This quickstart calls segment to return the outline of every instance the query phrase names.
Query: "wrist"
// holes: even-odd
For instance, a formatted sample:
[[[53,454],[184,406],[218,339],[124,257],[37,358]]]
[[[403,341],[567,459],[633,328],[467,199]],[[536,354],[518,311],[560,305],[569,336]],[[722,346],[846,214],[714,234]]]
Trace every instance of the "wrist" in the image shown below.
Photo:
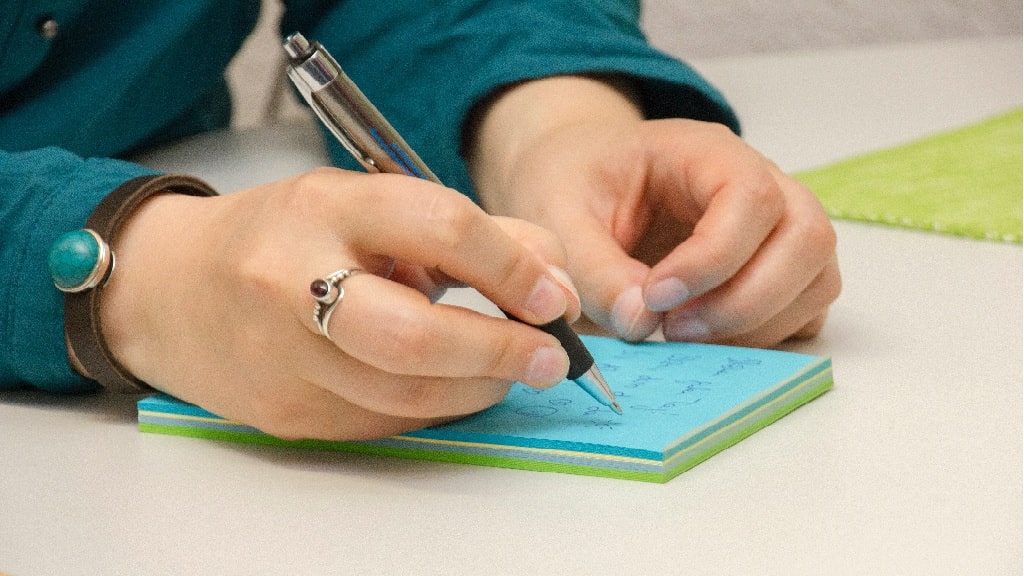
[[[123,275],[121,270],[114,272],[118,259],[113,247],[121,247],[119,241],[134,217],[148,205],[154,196],[170,192],[194,196],[216,195],[206,184],[193,178],[181,176],[147,176],[133,179],[123,184],[102,200],[87,221],[85,229],[68,233],[56,241],[51,251],[49,265],[56,286],[64,292],[64,313],[66,341],[69,361],[76,372],[97,381],[105,387],[124,392],[145,390],[146,386],[115,357],[107,337],[112,323],[105,323],[112,313],[121,314],[116,303],[105,302],[111,280]]]
[[[99,309],[99,323],[106,346],[112,358],[130,374],[147,383],[151,381],[149,372],[145,366],[145,350],[151,348],[145,340],[151,332],[147,312],[148,302],[155,297],[167,293],[168,284],[172,279],[162,277],[164,272],[181,269],[174,261],[175,253],[188,252],[186,245],[170,246],[183,232],[180,222],[190,222],[190,226],[196,225],[195,221],[174,212],[175,206],[187,200],[179,195],[160,192],[142,202],[123,223],[117,239],[111,247],[117,256],[117,269],[103,290],[102,305]]]
[[[493,213],[500,204],[499,199],[519,159],[536,144],[560,129],[594,122],[606,125],[643,120],[643,114],[629,78],[622,76],[555,76],[525,82],[508,87],[480,104],[469,123],[465,143],[465,154],[482,206]]]

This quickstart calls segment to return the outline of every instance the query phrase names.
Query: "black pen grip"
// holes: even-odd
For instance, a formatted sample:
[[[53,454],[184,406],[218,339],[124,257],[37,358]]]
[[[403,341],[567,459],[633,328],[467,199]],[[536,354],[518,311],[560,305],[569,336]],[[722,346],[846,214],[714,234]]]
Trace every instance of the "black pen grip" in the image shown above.
[[[570,359],[570,366],[567,378],[571,380],[575,380],[587,372],[594,364],[594,358],[587,349],[578,335],[571,327],[567,320],[562,317],[543,325],[532,325],[503,310],[502,311],[508,318],[537,328],[557,338]]]

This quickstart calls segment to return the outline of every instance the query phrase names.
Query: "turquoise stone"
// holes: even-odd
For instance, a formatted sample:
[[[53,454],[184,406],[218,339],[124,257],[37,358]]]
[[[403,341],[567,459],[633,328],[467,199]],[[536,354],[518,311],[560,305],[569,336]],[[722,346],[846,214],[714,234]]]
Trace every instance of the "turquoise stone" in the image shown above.
[[[100,246],[96,238],[85,230],[77,230],[66,233],[57,239],[52,246],[48,258],[48,265],[53,281],[58,288],[65,289],[72,289],[85,283],[98,264],[100,257]]]

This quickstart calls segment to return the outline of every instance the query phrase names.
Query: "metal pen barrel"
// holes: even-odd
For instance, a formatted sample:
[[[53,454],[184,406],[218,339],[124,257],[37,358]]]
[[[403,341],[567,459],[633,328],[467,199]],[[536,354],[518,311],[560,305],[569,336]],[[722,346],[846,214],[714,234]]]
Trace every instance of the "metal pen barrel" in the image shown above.
[[[298,32],[285,39],[284,48],[290,60],[288,72],[290,78],[325,125],[355,159],[369,172],[379,172],[405,174],[442,184],[438,178],[394,129],[342,70],[340,66],[319,43],[309,41]],[[595,399],[621,415],[622,410],[586,347],[563,317],[545,325],[536,327],[558,338],[570,358],[569,377]],[[512,319],[523,322],[511,314],[506,313]]]
[[[310,105],[346,149],[368,172],[400,173],[439,183],[439,179],[344,72],[331,55],[316,42],[311,43],[299,33],[287,37],[284,47],[290,59],[288,73]]]

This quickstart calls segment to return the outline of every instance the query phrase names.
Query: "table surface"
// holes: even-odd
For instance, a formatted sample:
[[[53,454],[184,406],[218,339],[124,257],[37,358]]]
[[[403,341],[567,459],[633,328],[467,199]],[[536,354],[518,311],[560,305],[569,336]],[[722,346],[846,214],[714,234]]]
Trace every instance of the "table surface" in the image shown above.
[[[674,574],[1010,574],[1022,571],[1022,247],[859,223],[836,222],[845,287],[820,338],[787,347],[833,357],[836,386],[828,394],[664,485],[546,473],[240,445],[138,433],[133,399],[104,394],[66,397],[24,392],[0,394],[0,571],[16,576],[51,574]],[[699,61],[694,64],[727,94],[745,120],[747,140],[788,170],[804,169],[982,119],[1021,103],[1021,38],[1008,38]],[[226,191],[299,172],[324,161],[310,125],[209,135],[142,158],[158,168],[194,172]]]

